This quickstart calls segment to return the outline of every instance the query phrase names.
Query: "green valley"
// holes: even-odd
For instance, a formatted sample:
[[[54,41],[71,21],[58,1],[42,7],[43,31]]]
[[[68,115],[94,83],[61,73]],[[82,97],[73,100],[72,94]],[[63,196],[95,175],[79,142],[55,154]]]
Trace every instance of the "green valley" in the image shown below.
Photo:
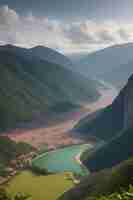
[[[106,27],[106,23],[102,26],[98,27],[98,23],[88,23],[63,21],[67,24],[62,24],[62,21],[49,16],[42,17],[32,15],[32,7],[30,14],[26,16],[17,14],[18,11],[6,6],[0,9],[0,37],[9,28],[9,34],[5,43],[1,43],[0,48],[0,200],[133,200],[133,76],[132,67],[133,61],[132,57],[133,43],[120,44],[97,51],[87,56],[83,57],[89,53],[82,52],[88,47],[87,40],[92,44],[92,36],[95,31],[93,41],[96,46],[100,46],[101,40],[106,43],[109,39],[112,45],[113,40],[109,33],[114,34],[113,28],[112,24]],[[33,28],[39,29],[38,36],[40,40],[43,29],[47,29],[47,33],[43,35],[43,39],[50,39],[50,46],[55,47],[52,49],[41,45],[41,41],[32,41],[33,33],[26,41],[27,45],[20,43],[21,47],[13,45],[19,43],[17,25],[21,30],[20,26],[23,21],[24,25],[22,32],[21,40],[23,41],[25,34]],[[82,54],[70,55],[71,60],[60,52],[65,51],[65,48],[74,51],[81,51]],[[121,39],[127,37],[118,26],[115,30]],[[54,36],[54,42],[51,35],[57,31],[61,38]],[[13,39],[10,34],[15,29],[15,38]],[[106,78],[110,83],[103,82]],[[59,48],[64,44],[64,49]],[[6,41],[14,41],[9,44]],[[1,27],[4,32],[1,34]],[[14,21],[13,25],[10,21]]]

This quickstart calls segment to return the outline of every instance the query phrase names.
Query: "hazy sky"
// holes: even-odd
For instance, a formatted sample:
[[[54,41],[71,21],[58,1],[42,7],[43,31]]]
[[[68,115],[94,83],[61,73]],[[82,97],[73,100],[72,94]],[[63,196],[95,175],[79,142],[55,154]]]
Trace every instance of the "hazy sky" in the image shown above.
[[[115,44],[129,42],[133,42],[133,0],[0,0],[0,43],[2,44],[9,43],[18,45],[28,47],[39,45],[44,45],[58,50],[65,53],[85,52],[89,52],[108,46]]]

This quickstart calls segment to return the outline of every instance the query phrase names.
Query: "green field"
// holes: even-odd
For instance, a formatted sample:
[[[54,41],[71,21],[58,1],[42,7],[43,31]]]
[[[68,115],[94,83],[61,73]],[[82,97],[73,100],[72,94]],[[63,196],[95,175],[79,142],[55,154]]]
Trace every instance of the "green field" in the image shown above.
[[[29,171],[25,171],[15,177],[8,183],[7,187],[7,191],[13,195],[14,195],[18,192],[20,192],[28,194],[32,196],[32,200],[56,200],[60,195],[73,186],[73,181],[67,178],[65,173],[56,174],[52,175],[44,176],[39,176],[32,174],[33,173]]]

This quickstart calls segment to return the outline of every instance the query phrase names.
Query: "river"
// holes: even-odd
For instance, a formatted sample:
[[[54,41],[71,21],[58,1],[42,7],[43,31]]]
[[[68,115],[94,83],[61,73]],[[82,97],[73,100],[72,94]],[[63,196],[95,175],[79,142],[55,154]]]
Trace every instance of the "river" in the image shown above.
[[[34,167],[36,167],[40,169],[47,169],[49,172],[56,173],[67,171],[70,171],[77,174],[84,175],[88,174],[88,170],[87,169],[80,161],[80,156],[83,152],[92,148],[93,148],[93,145],[91,144],[82,144],[80,145],[72,145],[72,146],[59,149],[45,153],[40,156],[39,156],[32,161],[33,168]]]

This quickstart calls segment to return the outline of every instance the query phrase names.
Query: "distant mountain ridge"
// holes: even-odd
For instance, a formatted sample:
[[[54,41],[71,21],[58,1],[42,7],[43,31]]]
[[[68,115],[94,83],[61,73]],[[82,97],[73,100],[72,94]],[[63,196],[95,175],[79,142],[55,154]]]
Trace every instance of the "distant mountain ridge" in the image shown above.
[[[31,53],[35,56],[39,57],[41,59],[49,62],[55,64],[65,67],[66,69],[71,71],[79,75],[79,73],[77,70],[77,64],[72,62],[70,58],[66,56],[61,53],[58,52],[54,50],[44,46],[37,46],[35,47],[34,47],[30,49],[29,49]],[[91,75],[87,77],[82,74],[80,74],[80,76],[84,77],[86,80],[86,78],[92,81],[96,88],[103,89],[110,89],[112,86],[103,82],[104,81],[99,80],[94,78],[93,75]]]
[[[72,72],[71,70],[67,69],[63,66],[52,63],[45,60],[32,53],[31,49],[20,48],[10,45],[6,45],[4,46],[0,46],[0,106],[0,117],[1,121],[0,126],[2,129],[14,126],[17,122],[31,120],[31,119],[35,113],[52,112],[58,112],[57,106],[60,112],[69,110],[76,106],[80,106],[82,103],[95,100],[100,96],[99,92],[97,87],[96,89],[95,81],[90,80],[86,79],[80,75]]]
[[[67,69],[72,69],[72,65],[73,65],[72,63],[67,57],[60,53],[55,50],[52,49],[47,47],[41,46],[37,46],[30,49],[30,51],[31,51],[33,55],[37,56],[41,59],[44,59],[45,61],[49,61],[49,62],[63,66],[69,68]]]
[[[127,43],[125,44],[115,45],[110,47],[104,48],[106,49],[99,50],[96,52],[91,53],[83,58],[79,61],[77,67],[80,72],[85,75],[89,75],[94,74],[92,75],[98,78],[111,83],[115,86],[120,89],[125,85],[127,80],[130,75],[131,77],[132,72],[131,67],[133,70],[133,43]]]
[[[127,82],[127,77],[128,79],[129,75],[130,77],[133,71],[133,59],[128,61],[127,62],[126,64],[122,64],[117,68],[113,70],[108,72],[109,73],[102,74],[101,78],[102,76],[104,80],[109,82],[113,85],[117,87],[118,89],[122,89]]]

